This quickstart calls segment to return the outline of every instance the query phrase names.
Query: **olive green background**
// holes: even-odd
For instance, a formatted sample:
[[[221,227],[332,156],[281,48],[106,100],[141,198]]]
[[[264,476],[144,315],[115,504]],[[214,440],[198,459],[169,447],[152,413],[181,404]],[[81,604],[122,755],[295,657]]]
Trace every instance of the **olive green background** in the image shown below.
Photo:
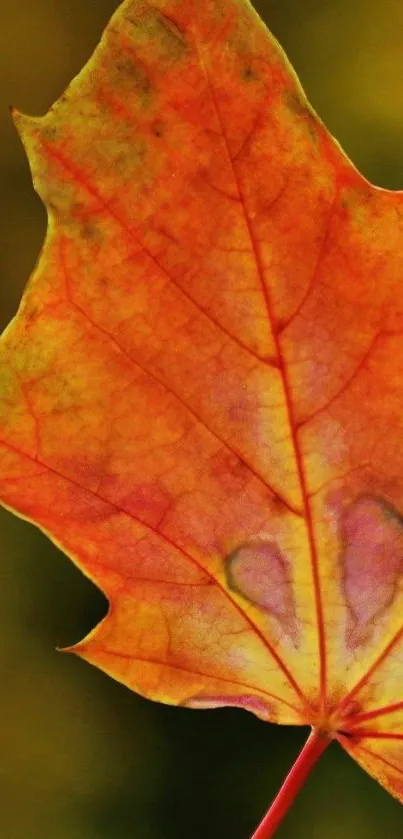
[[[80,639],[106,611],[105,599],[43,535],[3,510],[0,515],[0,657],[1,688],[0,839],[248,839],[305,738],[308,731],[264,724],[246,712],[230,709],[198,712],[161,706],[142,699],[75,657],[59,654],[54,649]],[[401,0],[370,4],[364,0],[260,0],[259,10],[286,50],[318,112],[364,174],[379,185],[395,189],[403,186],[403,16]],[[116,0],[2,0],[0,20],[0,318],[4,326],[15,311],[25,283],[35,263],[45,230],[45,212],[33,191],[24,154],[7,112],[8,102],[31,115],[43,113],[86,61],[116,5]],[[396,839],[403,835],[403,809],[334,744],[325,755],[278,833],[279,839]]]

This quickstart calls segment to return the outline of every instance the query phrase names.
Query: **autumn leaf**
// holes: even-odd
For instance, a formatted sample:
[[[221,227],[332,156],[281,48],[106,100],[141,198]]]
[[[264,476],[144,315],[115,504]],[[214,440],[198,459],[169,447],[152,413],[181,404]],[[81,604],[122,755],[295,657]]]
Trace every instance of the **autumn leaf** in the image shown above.
[[[35,187],[47,207],[49,224],[45,244],[16,316],[2,337],[0,369],[0,495],[4,505],[40,526],[109,598],[109,614],[84,640],[69,649],[150,699],[192,707],[240,706],[271,722],[312,726],[317,754],[334,738],[395,797],[403,801],[403,399],[402,194],[373,187],[360,175],[314,113],[280,47],[245,0],[126,0],[112,19],[88,64],[44,117],[28,117],[14,111],[14,119],[29,156]]]

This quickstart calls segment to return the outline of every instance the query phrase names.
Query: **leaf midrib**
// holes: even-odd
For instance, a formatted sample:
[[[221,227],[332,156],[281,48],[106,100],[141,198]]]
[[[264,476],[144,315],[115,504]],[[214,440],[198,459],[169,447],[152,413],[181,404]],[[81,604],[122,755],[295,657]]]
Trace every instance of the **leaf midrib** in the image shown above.
[[[277,355],[279,370],[283,384],[283,389],[291,439],[294,451],[301,493],[310,552],[311,566],[314,589],[318,642],[320,671],[319,676],[319,689],[320,711],[323,717],[325,715],[327,698],[327,677],[326,644],[324,624],[324,614],[321,591],[317,548],[314,534],[313,521],[302,455],[296,432],[297,424],[295,418],[291,388],[279,337],[276,328],[272,302],[269,290],[265,282],[264,269],[259,247],[247,209],[246,199],[242,188],[242,184],[236,168],[236,162],[232,157],[229,144],[214,88],[207,66],[203,59],[195,36],[194,42],[200,65],[204,73],[211,95],[212,100],[232,171],[252,249],[254,254],[258,277],[260,282]]]

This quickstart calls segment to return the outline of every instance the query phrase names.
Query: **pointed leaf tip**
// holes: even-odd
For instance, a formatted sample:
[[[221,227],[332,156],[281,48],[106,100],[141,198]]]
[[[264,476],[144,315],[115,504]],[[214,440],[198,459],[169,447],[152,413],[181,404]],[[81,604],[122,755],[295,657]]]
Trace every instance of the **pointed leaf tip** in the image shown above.
[[[17,133],[25,149],[26,153],[29,159],[29,145],[28,145],[30,138],[38,128],[42,118],[29,115],[23,113],[13,106],[9,106],[10,114]]]

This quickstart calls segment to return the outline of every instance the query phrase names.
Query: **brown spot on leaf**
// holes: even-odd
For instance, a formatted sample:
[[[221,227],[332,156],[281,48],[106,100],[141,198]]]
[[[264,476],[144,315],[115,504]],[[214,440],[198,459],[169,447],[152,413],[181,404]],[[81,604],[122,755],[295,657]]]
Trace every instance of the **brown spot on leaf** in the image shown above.
[[[287,90],[285,93],[285,100],[287,107],[305,122],[308,131],[312,140],[316,142],[317,141],[318,125],[316,117],[307,101],[295,92]]]
[[[176,22],[175,22],[169,17],[165,14],[159,13],[159,22],[168,33],[173,36],[175,40],[180,42],[181,45],[185,45],[186,41],[183,33]]]
[[[249,63],[248,65],[247,65],[243,68],[242,75],[242,79],[247,82],[253,81],[257,78],[257,74],[255,72],[253,68]]]

